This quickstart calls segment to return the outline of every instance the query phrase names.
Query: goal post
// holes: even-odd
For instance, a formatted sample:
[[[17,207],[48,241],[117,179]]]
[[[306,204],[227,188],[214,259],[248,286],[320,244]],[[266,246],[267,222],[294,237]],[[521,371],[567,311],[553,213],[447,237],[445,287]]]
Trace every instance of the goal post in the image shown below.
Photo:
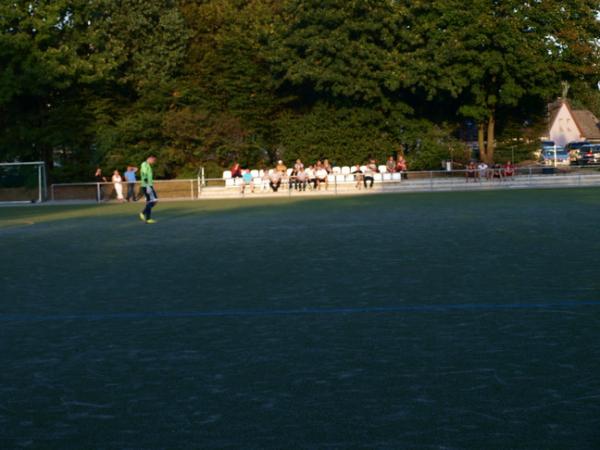
[[[40,161],[34,162],[10,162],[0,163],[0,203],[28,203],[43,202],[46,197],[46,176],[45,163]]]

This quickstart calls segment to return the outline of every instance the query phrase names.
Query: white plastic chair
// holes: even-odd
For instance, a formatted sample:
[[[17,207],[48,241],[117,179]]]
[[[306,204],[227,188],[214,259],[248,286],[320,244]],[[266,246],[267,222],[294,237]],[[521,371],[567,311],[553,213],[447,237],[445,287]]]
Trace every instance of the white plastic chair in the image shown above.
[[[334,166],[332,169],[333,174],[337,174],[336,175],[341,173],[341,168],[337,166]]]
[[[392,176],[392,180],[395,181],[401,181],[401,173],[397,172],[399,173],[395,173],[391,174]]]
[[[226,178],[228,179],[225,179],[225,186],[229,188],[230,187],[234,187],[236,186],[235,179],[230,178]]]
[[[387,167],[384,165],[379,165],[378,168],[379,172],[383,174],[383,173],[387,173]]]
[[[226,180],[231,179],[232,175],[231,171],[227,170],[226,169],[223,173],[222,178]]]
[[[391,181],[392,179],[392,174],[388,173],[384,173],[382,174],[383,178],[383,181]]]
[[[351,170],[349,166],[343,166],[341,169],[341,174],[345,175],[349,175],[351,172]]]
[[[254,184],[256,189],[263,191],[268,189],[268,181],[263,179],[262,177],[257,177],[253,179]]]
[[[250,170],[252,171],[250,172],[253,178],[261,177],[260,176],[259,171],[255,169],[254,170]]]

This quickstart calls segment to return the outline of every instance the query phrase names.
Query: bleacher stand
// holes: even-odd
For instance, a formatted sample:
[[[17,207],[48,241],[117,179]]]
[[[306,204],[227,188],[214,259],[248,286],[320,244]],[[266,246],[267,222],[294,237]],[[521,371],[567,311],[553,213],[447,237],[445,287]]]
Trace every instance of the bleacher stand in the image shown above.
[[[330,186],[334,185],[339,186],[356,186],[356,176],[352,173],[353,169],[349,166],[333,166],[330,173],[327,176],[327,181]],[[260,170],[254,169],[250,172],[252,176],[256,192],[261,192],[270,191],[269,184],[269,175],[273,173],[273,168],[266,170]],[[390,173],[385,165],[380,165],[376,168],[380,171],[373,174],[374,181],[380,183],[401,181],[402,177],[401,173]],[[226,187],[239,187],[241,182],[233,178],[230,170],[224,170],[222,176]],[[293,169],[288,167],[282,179],[281,187],[288,189],[291,182],[291,187],[294,187],[294,182],[292,177]],[[364,173],[367,169],[365,165],[361,165],[360,170]],[[312,184],[308,182],[308,191],[313,189]]]

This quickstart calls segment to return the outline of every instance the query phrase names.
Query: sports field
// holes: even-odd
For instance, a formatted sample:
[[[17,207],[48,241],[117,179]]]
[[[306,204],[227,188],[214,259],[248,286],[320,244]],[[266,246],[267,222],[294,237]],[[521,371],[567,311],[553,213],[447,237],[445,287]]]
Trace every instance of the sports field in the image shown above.
[[[142,205],[0,207],[0,448],[117,449],[235,448],[322,449],[600,449],[600,189],[359,196],[335,199],[214,201],[159,204],[155,209],[156,225],[145,225],[136,217]]]

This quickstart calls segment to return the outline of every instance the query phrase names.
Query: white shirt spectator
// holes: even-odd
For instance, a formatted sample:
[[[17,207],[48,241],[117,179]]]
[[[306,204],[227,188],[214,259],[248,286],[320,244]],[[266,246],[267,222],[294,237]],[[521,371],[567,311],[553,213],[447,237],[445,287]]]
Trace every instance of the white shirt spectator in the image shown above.
[[[480,162],[477,167],[479,172],[479,176],[481,177],[485,177],[487,173],[488,165],[484,162]]]
[[[376,167],[374,164],[370,163],[371,164],[367,164],[365,168],[364,175],[368,177],[373,177],[375,172],[376,172]]]

